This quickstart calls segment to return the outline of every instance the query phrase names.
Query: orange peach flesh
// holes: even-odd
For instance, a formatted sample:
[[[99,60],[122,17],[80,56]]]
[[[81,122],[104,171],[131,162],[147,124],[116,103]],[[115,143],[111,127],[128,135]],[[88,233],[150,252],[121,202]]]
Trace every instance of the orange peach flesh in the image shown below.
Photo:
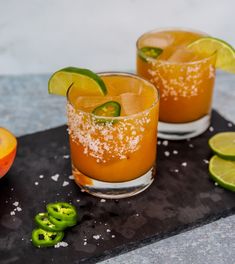
[[[10,168],[13,163],[16,153],[17,141],[13,134],[11,133],[7,130],[3,128],[0,128],[0,178],[6,174]]]

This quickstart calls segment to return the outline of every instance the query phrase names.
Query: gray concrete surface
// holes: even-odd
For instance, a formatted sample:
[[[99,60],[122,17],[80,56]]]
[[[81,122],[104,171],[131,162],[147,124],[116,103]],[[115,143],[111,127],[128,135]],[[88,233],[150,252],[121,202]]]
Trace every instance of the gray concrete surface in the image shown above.
[[[233,264],[235,256],[235,216],[231,216],[201,227],[195,229],[160,241],[135,250],[119,256],[100,262],[100,264],[129,264],[127,263],[136,264],[203,264],[207,263],[214,264]]]
[[[184,264],[201,264],[205,263],[222,264],[233,264],[235,257],[235,215],[233,215],[204,226],[154,243],[149,245],[102,262],[102,264],[143,263]],[[0,126],[6,127],[19,136],[54,127],[66,123],[65,110],[65,99],[60,97],[52,96],[47,94],[47,85],[48,75],[23,75],[21,76],[0,76]],[[214,107],[227,118],[235,123],[235,75],[218,73],[214,99]]]

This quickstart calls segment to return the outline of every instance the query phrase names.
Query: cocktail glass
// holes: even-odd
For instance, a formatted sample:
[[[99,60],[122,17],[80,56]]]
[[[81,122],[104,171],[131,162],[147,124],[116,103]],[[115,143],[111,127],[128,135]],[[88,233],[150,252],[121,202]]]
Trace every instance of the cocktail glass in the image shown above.
[[[132,74],[111,72],[98,74],[106,85],[109,94],[105,96],[83,97],[79,97],[75,89],[71,86],[67,93],[67,109],[69,133],[72,166],[72,170],[76,183],[85,191],[96,196],[106,198],[122,198],[134,195],[143,191],[153,182],[154,178],[157,138],[158,111],[159,109],[159,97],[158,92],[153,84],[142,78]],[[122,109],[120,117],[111,117],[97,116],[92,113],[92,109],[98,105],[100,105],[107,101],[119,101]]]
[[[187,46],[192,42],[206,35],[202,33],[188,30],[176,29],[159,29],[143,34],[137,41],[137,74],[149,80],[158,87],[161,97],[159,116],[158,136],[161,138],[179,140],[194,137],[204,132],[210,124],[212,98],[215,78],[215,71],[216,53],[205,56],[202,54],[196,54]],[[157,58],[149,57],[140,57],[143,47],[150,47],[161,48],[163,51]]]

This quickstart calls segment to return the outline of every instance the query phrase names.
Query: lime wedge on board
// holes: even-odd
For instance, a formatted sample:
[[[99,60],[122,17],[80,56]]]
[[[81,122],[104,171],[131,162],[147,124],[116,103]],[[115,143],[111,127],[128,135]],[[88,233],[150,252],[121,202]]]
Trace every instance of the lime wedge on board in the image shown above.
[[[235,132],[220,132],[222,133],[218,133],[209,139],[209,145],[213,152],[222,158],[231,160],[235,160]]]
[[[233,161],[225,160],[216,155],[214,155],[211,159],[209,163],[209,171],[211,176],[218,184],[226,189],[233,191],[235,191],[235,161]]]

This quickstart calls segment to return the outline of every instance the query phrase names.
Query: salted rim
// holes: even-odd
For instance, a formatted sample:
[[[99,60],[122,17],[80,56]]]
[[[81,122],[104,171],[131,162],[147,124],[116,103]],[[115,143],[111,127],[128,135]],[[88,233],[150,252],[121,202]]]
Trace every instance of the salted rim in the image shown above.
[[[101,118],[109,120],[120,120],[129,119],[138,116],[142,115],[150,111],[158,103],[160,99],[160,95],[159,91],[156,87],[156,86],[146,79],[139,76],[135,74],[122,72],[115,71],[113,72],[101,72],[97,73],[97,75],[102,76],[124,76],[137,79],[143,82],[145,82],[154,89],[154,92],[156,96],[155,100],[152,105],[148,108],[142,111],[131,115],[114,117],[107,117],[94,115],[93,113],[87,112],[84,111],[80,109],[76,109],[72,102],[70,101],[69,96],[69,92],[72,87],[72,84],[69,88],[66,95],[67,99],[67,102],[72,105],[76,112],[78,112],[78,111],[86,115],[93,116],[91,117],[97,118]]]
[[[164,28],[159,28],[148,31],[143,34],[137,39],[136,44],[137,51],[139,51],[140,50],[139,43],[142,38],[150,34],[159,32],[176,31],[196,33],[200,34],[204,36],[210,36],[210,35],[202,31],[200,31],[188,28],[174,27],[165,27],[167,28],[162,27]],[[156,61],[161,63],[173,65],[190,65],[195,64],[208,60],[215,55],[216,55],[217,51],[216,51],[211,54],[211,55],[199,60],[194,61],[190,62],[172,62],[165,60],[155,59],[147,56],[147,59],[150,61],[156,62]]]

